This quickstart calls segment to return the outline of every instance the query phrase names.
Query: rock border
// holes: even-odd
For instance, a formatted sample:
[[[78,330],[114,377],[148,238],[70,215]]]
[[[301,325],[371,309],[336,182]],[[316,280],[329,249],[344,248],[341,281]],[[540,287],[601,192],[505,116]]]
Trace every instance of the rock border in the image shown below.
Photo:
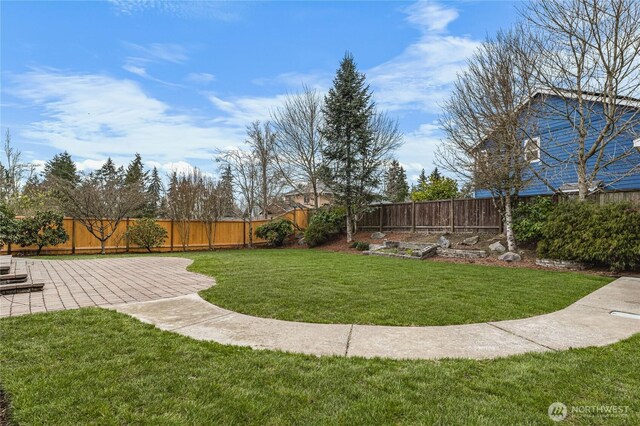
[[[542,258],[538,258],[534,261],[536,265],[547,268],[564,269],[573,269],[582,270],[586,269],[587,265],[583,263],[575,261],[567,260],[550,259]]]

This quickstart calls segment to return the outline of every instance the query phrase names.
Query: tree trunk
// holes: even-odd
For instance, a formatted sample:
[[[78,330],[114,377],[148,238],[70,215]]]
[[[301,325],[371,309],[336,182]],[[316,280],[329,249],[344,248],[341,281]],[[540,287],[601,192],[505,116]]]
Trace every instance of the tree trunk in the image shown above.
[[[249,216],[248,225],[249,223],[249,248],[253,248],[253,225],[251,216]]]
[[[351,207],[347,207],[346,218],[346,225],[347,239],[347,243],[351,243],[353,239],[353,231],[352,220]]]
[[[504,222],[507,244],[508,251],[515,252],[517,248],[515,237],[513,230],[513,220],[512,215],[511,196],[506,194],[504,202]]]
[[[314,205],[315,209],[318,209],[319,207],[319,197],[317,189],[317,182],[312,180],[312,186],[314,198]]]
[[[106,254],[106,249],[105,244],[106,246],[106,240],[102,239],[100,240],[101,244],[101,254],[104,255]]]
[[[579,201],[585,201],[587,197],[588,193],[587,175],[586,164],[580,159],[577,167],[578,179],[578,197]]]

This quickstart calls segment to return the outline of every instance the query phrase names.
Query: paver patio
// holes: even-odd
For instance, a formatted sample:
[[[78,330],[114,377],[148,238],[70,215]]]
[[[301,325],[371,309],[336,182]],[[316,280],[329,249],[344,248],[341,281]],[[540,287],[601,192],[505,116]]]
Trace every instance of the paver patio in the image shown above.
[[[167,257],[138,257],[134,258],[118,258],[52,261],[31,259],[26,260],[45,280],[44,290],[40,292],[23,293],[0,295],[0,317],[94,306],[106,306],[168,298],[193,293],[211,286],[216,282],[212,279],[200,274],[188,272],[185,268],[192,263],[191,259]]]

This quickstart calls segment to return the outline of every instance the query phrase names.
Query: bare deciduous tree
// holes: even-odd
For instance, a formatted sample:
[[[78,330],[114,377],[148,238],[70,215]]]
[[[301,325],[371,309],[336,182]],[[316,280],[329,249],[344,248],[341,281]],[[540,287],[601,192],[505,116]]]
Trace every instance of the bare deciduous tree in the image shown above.
[[[609,183],[613,183],[631,174],[640,173],[640,165],[632,156],[635,149],[631,146],[624,147],[616,142],[620,136],[640,132],[640,19],[640,9],[637,0],[540,0],[531,2],[522,12],[535,41],[533,46],[540,54],[530,59],[530,67],[534,68],[538,87],[563,101],[559,103],[548,102],[544,112],[547,119],[557,124],[566,123],[572,130],[570,141],[566,137],[552,140],[542,148],[545,153],[541,169],[535,173],[553,190],[554,172],[567,168],[575,169],[578,177],[577,188],[580,200],[584,200],[600,178],[606,176]],[[611,167],[614,163],[629,162],[625,167]],[[605,149],[612,144],[617,144],[616,149]]]
[[[509,251],[517,250],[512,225],[512,204],[519,191],[526,187],[531,178],[526,172],[529,166],[523,142],[532,131],[535,125],[530,113],[531,103],[527,102],[530,70],[520,62],[518,48],[524,41],[516,32],[499,33],[495,40],[486,40],[468,62],[468,68],[459,74],[451,96],[444,106],[444,111],[441,122],[447,137],[438,150],[437,162],[446,169],[456,174],[463,180],[472,181],[476,188],[489,190],[503,217]]]
[[[247,138],[246,143],[252,150],[258,162],[258,179],[257,186],[258,194],[255,204],[263,218],[267,219],[271,208],[276,204],[284,186],[284,180],[283,175],[277,163],[275,150],[276,136],[269,122],[262,124],[258,121],[254,121],[251,125],[247,127]]]
[[[143,193],[125,184],[121,173],[110,175],[98,175],[94,173],[82,176],[77,185],[67,180],[61,179],[56,179],[55,186],[63,198],[66,212],[83,225],[101,243],[101,254],[106,254],[106,241],[115,234],[121,221],[145,205],[147,200]]]
[[[200,185],[198,198],[195,210],[195,217],[205,225],[209,250],[213,249],[215,241],[216,224],[222,215],[228,203],[223,200],[223,191],[221,190],[220,183],[213,178],[208,176],[203,176]]]
[[[253,220],[256,208],[256,201],[259,194],[258,185],[259,187],[260,161],[255,151],[235,149],[234,150],[222,151],[218,153],[217,161],[221,162],[230,170],[233,177],[234,186],[238,189],[242,197],[243,210],[249,225],[249,247],[253,247]]]
[[[12,204],[17,201],[21,192],[23,184],[33,175],[34,171],[33,165],[23,162],[21,151],[12,146],[10,130],[6,129],[3,151],[4,157],[0,163],[0,198],[6,203]]]
[[[171,218],[177,225],[183,251],[186,251],[189,245],[191,222],[196,218],[196,206],[198,202],[202,183],[202,174],[199,169],[195,168],[189,171],[180,173],[174,171],[171,175],[167,195],[167,206]]]
[[[324,139],[320,131],[323,118],[322,112],[323,104],[323,97],[313,89],[304,87],[302,92],[287,96],[282,107],[278,108],[272,115],[273,124],[276,131],[275,150],[275,158],[283,177],[289,185],[295,188],[302,183],[309,184],[312,190],[315,208],[319,208],[319,193],[320,173],[322,162],[322,145]]]

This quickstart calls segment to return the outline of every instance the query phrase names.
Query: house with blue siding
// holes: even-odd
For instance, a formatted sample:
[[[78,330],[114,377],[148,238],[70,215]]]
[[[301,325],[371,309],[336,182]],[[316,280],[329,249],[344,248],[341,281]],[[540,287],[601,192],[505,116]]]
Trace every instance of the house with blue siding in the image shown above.
[[[581,118],[576,113],[577,106],[570,97],[555,95],[551,92],[539,91],[528,100],[529,111],[535,110],[534,119],[530,119],[528,137],[522,141],[530,169],[525,177],[530,183],[518,194],[522,196],[547,195],[558,193],[570,194],[577,192],[578,174],[575,160],[578,150],[578,131],[574,120]],[[603,149],[587,161],[587,171],[593,171],[597,161],[598,169],[590,183],[589,192],[612,191],[640,191],[640,100],[629,98],[620,98],[616,101],[619,129],[625,128],[605,143]],[[585,142],[585,152],[591,147],[606,126],[604,105],[598,101],[601,97],[594,95],[590,101],[584,115],[588,130]],[[475,197],[484,198],[492,196],[489,192],[478,188],[475,192]],[[479,149],[491,140],[486,140],[480,144]],[[618,133],[614,128],[610,134]]]

